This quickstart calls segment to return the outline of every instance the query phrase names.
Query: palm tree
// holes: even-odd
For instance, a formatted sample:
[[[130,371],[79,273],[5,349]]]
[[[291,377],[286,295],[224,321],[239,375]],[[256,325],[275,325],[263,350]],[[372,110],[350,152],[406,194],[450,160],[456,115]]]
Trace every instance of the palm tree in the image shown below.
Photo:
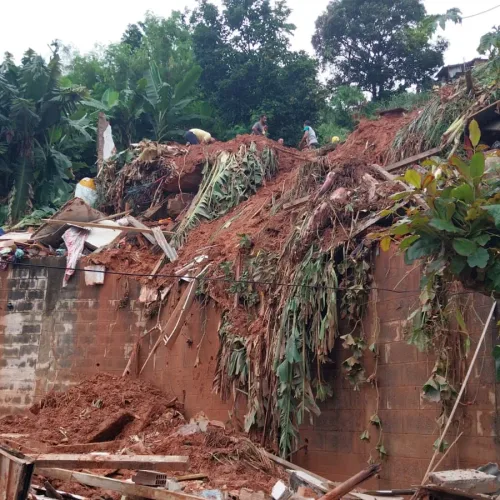
[[[89,123],[84,116],[77,121],[71,118],[86,93],[86,88],[76,86],[64,87],[60,86],[61,72],[61,65],[57,44],[54,44],[53,54],[48,64],[31,49],[26,52],[19,67],[14,64],[10,55],[6,54],[5,61],[0,67],[0,170],[3,180],[0,193],[8,197],[8,222],[12,223],[18,220],[36,205],[49,203],[56,204],[66,201],[71,194],[73,188],[69,182],[73,175],[72,169],[75,152],[93,139],[88,133]]]

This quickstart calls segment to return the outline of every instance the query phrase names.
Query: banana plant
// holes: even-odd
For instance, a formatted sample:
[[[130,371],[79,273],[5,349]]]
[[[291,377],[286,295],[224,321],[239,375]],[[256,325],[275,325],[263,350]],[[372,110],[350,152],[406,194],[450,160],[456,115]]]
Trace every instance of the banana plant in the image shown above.
[[[188,112],[188,108],[196,99],[193,93],[202,71],[199,66],[193,66],[179,83],[174,87],[163,81],[156,63],[151,62],[150,67],[142,83],[144,87],[144,105],[154,132],[155,139],[161,142],[172,136],[178,136],[184,133],[184,124],[194,120],[207,118],[206,116]]]

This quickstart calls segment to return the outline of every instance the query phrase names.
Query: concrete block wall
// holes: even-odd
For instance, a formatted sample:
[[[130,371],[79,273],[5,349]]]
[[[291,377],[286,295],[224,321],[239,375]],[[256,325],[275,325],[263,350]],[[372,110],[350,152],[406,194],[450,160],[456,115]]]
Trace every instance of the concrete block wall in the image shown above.
[[[366,345],[376,342],[378,353],[378,363],[367,350],[363,361],[367,377],[375,373],[377,385],[365,384],[356,392],[346,380],[340,363],[351,355],[338,345],[335,355],[336,361],[327,377],[333,386],[334,397],[321,407],[322,415],[301,432],[303,439],[308,439],[308,450],[297,453],[294,459],[300,464],[334,480],[342,480],[366,466],[369,461],[381,461],[376,447],[378,440],[378,429],[369,423],[371,416],[377,414],[382,422],[383,436],[382,442],[388,454],[387,460],[382,461],[382,471],[379,478],[372,480],[368,487],[381,488],[392,487],[397,488],[417,484],[422,480],[433,453],[433,445],[439,435],[440,405],[422,398],[422,387],[431,375],[435,364],[434,352],[421,352],[407,341],[408,327],[406,319],[418,303],[420,269],[406,266],[402,258],[393,252],[380,254],[376,261],[374,287],[384,288],[372,292],[364,326]],[[485,343],[481,350],[459,411],[458,424],[451,427],[446,440],[450,445],[461,431],[463,435],[451,451],[443,466],[452,468],[477,466],[500,460],[500,450],[497,440],[497,388],[492,350],[497,334],[493,321]],[[476,294],[465,294],[461,300],[465,307],[465,319],[471,339],[471,358],[492,304],[492,299]],[[366,429],[370,433],[370,443],[359,438]],[[462,369],[466,369],[467,363],[463,360]],[[399,293],[388,291],[395,288]]]
[[[379,355],[376,360],[367,350],[363,361],[367,376],[375,373],[377,385],[364,384],[359,391],[354,391],[342,372],[341,363],[350,354],[338,343],[335,353],[335,362],[326,375],[333,387],[334,397],[321,406],[322,415],[301,431],[301,438],[308,441],[308,451],[295,454],[293,460],[310,469],[334,480],[343,480],[366,466],[368,459],[378,460],[377,431],[368,421],[376,413],[382,421],[384,446],[389,454],[379,478],[372,481],[372,487],[406,487],[421,480],[433,452],[432,447],[438,436],[439,406],[422,399],[421,389],[434,367],[434,353],[422,353],[406,342],[406,319],[418,300],[420,270],[406,267],[402,259],[393,252],[378,256],[375,268],[375,285],[381,289],[371,292],[363,328],[367,344],[376,342]],[[75,273],[66,289],[61,287],[63,274],[64,260],[51,258],[31,262],[39,267],[16,267],[0,273],[0,413],[26,409],[53,387],[63,389],[83,377],[100,372],[122,374],[138,336],[156,324],[157,317],[149,318],[139,301],[140,284],[124,277],[107,275],[103,286],[85,286],[83,273]],[[141,376],[184,402],[189,417],[202,410],[211,418],[227,421],[234,402],[223,402],[212,391],[219,342],[217,334],[220,312],[213,302],[204,308],[196,301],[174,347],[167,349],[162,342]],[[499,393],[491,351],[496,341],[496,328],[491,328],[466,393],[457,426],[452,427],[448,440],[452,441],[459,432],[465,433],[449,455],[445,467],[477,466],[500,458],[497,437]],[[491,304],[490,299],[477,295],[465,295],[463,301],[467,305],[465,317],[471,338],[471,353],[475,347]],[[161,313],[160,324],[165,325],[183,291],[183,287],[174,287]],[[142,366],[160,332],[154,331],[142,341],[138,365]],[[370,442],[361,441],[360,436],[365,429],[371,433]],[[244,413],[244,401],[239,400],[236,413],[241,417]],[[462,370],[468,364],[463,359]]]

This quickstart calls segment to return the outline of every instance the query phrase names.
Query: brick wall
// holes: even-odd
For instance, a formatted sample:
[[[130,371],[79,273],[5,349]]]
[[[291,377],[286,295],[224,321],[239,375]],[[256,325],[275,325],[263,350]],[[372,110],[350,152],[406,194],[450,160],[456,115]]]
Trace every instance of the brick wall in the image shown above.
[[[380,254],[376,262],[374,286],[386,289],[395,289],[401,293],[379,290],[372,292],[364,328],[367,345],[376,342],[379,354],[377,367],[371,354],[365,354],[363,362],[368,377],[376,370],[377,387],[366,384],[358,391],[354,391],[344,377],[340,365],[349,355],[339,345],[335,354],[336,362],[329,375],[335,396],[322,407],[322,413],[313,426],[304,429],[302,438],[310,440],[307,452],[299,452],[295,458],[300,464],[335,480],[341,480],[367,465],[368,459],[380,460],[376,449],[378,430],[368,422],[373,414],[377,414],[382,422],[384,447],[389,455],[378,479],[372,480],[371,487],[407,487],[422,481],[433,452],[433,445],[439,435],[439,405],[421,398],[422,386],[431,375],[435,362],[433,353],[421,353],[406,341],[406,318],[418,302],[420,269],[407,267],[401,258],[393,252]],[[496,438],[497,402],[494,361],[491,354],[496,332],[492,326],[476,364],[459,413],[459,424],[451,427],[447,439],[451,443],[460,432],[465,433],[451,451],[443,467],[476,467],[489,461],[498,462],[500,453]],[[471,358],[492,304],[491,299],[471,293],[460,299],[465,306],[465,318],[471,338]],[[359,438],[366,429],[370,434],[370,443]]]
[[[421,399],[421,387],[430,375],[434,365],[433,353],[421,353],[405,341],[406,318],[418,299],[420,271],[405,266],[401,258],[391,253],[378,256],[375,272],[376,286],[386,289],[397,289],[400,293],[381,290],[372,293],[363,327],[367,343],[376,342],[380,354],[377,362],[367,353],[363,362],[368,376],[376,370],[377,386],[363,385],[360,391],[354,391],[341,372],[340,365],[348,354],[339,343],[335,352],[335,362],[327,375],[333,387],[334,397],[322,406],[322,415],[302,430],[301,437],[308,440],[308,450],[297,453],[293,458],[304,466],[334,480],[342,480],[366,466],[369,457],[378,460],[376,429],[369,424],[370,417],[377,413],[382,422],[384,445],[389,455],[379,479],[371,481],[373,487],[406,487],[421,480],[432,454],[432,446],[438,435],[438,406]],[[85,286],[83,273],[75,273],[66,289],[61,288],[63,271],[52,267],[62,267],[64,260],[51,258],[31,262],[42,267],[15,267],[0,274],[0,413],[25,409],[53,387],[63,388],[85,376],[103,371],[121,375],[137,338],[156,323],[156,316],[150,320],[139,302],[140,284],[115,275],[107,275],[103,286]],[[188,415],[203,411],[212,418],[228,421],[231,402],[225,403],[211,392],[218,347],[217,331],[220,314],[214,303],[203,309],[196,302],[176,343],[168,351],[162,343],[141,376],[185,402]],[[477,363],[460,412],[459,425],[451,428],[449,442],[460,432],[465,433],[449,455],[446,466],[475,466],[500,459],[496,435],[498,390],[491,352],[496,333],[492,327]],[[491,304],[490,299],[475,295],[466,295],[463,299],[467,306],[465,316],[474,350]],[[161,311],[160,322],[165,325],[183,290],[178,286],[172,290],[167,304]],[[156,330],[142,341],[139,362],[143,364],[150,349],[159,336]],[[363,430],[370,430],[370,443],[359,440]]]

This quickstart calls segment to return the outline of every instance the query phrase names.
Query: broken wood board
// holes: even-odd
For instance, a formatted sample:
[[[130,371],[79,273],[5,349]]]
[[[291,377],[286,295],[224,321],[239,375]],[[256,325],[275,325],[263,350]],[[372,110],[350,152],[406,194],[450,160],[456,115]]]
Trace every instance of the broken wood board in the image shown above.
[[[163,255],[158,261],[152,271],[150,277],[149,275],[149,280],[155,279],[154,278],[166,262],[166,255]]]
[[[86,246],[92,250],[95,250],[104,246],[108,245],[112,242],[119,236],[122,234],[123,226],[114,221],[108,220],[109,221],[95,222],[96,226],[91,228],[86,238],[85,242]],[[109,227],[115,227],[116,229],[112,229]]]
[[[132,226],[141,231],[144,236],[152,245],[156,245],[158,243],[157,242],[153,235],[153,230],[149,228],[141,222],[132,216],[128,215],[127,219]]]
[[[104,452],[113,451],[119,448],[119,442],[115,441],[103,441],[105,442],[89,443],[81,443],[65,445],[60,445],[50,446],[47,451],[49,453],[64,454],[73,453],[80,454],[98,452]]]
[[[173,262],[177,260],[178,256],[176,251],[167,241],[164,235],[159,227],[155,227],[153,230],[153,234],[158,244],[165,254],[170,261]]]
[[[126,426],[135,419],[135,416],[129,412],[123,410],[116,415],[111,416],[102,423],[94,434],[89,439],[89,443],[111,441],[115,439],[123,430]]]
[[[287,203],[283,205],[283,210],[288,210],[297,208],[306,204],[311,199],[311,195],[308,195],[288,203]]]
[[[36,231],[32,235],[31,239],[45,245],[57,248],[66,229],[67,221],[72,221],[78,223],[95,221],[104,218],[105,214],[91,207],[83,200],[79,198],[73,198],[66,203],[56,214],[49,219],[50,223],[45,223]],[[60,227],[54,227],[58,221]]]
[[[400,496],[378,496],[364,493],[350,492],[349,495],[360,500],[404,500],[404,497]]]
[[[276,463],[283,466],[287,469],[291,469],[297,471],[301,471],[313,477],[329,486],[331,488],[335,487],[339,483],[335,483],[323,477],[308,470],[297,465],[282,458],[272,454],[264,450],[263,449],[263,453],[270,459]]]
[[[99,223],[89,222],[67,221],[62,221],[47,219],[41,219],[47,222],[47,224],[52,225],[68,225],[75,226],[81,228],[98,228],[111,229],[116,231],[118,228],[122,233],[123,231],[130,232],[143,233],[145,237],[149,240],[150,237],[152,243],[156,245],[156,240],[150,235],[153,233],[153,229],[147,228],[145,225],[144,228],[140,227],[122,226],[111,225]],[[164,234],[173,234],[175,233],[163,231]],[[128,219],[132,218],[129,215]],[[140,224],[138,220],[137,222]]]
[[[419,154],[412,156],[408,158],[384,167],[386,171],[390,172],[417,162],[429,157],[440,153],[442,149],[442,145],[437,147],[429,150]]]
[[[199,497],[178,492],[138,485],[132,483],[91,474],[55,468],[37,469],[37,473],[51,479],[57,479],[67,482],[77,482],[84,485],[118,492],[124,495],[136,496],[145,498],[149,500],[199,500]]]
[[[144,469],[152,470],[161,472],[174,471],[183,471],[189,469],[189,456],[138,455],[133,456],[125,455],[97,454],[39,454],[26,456],[34,461],[37,468],[51,468],[55,467],[67,469],[127,469],[131,470]]]

